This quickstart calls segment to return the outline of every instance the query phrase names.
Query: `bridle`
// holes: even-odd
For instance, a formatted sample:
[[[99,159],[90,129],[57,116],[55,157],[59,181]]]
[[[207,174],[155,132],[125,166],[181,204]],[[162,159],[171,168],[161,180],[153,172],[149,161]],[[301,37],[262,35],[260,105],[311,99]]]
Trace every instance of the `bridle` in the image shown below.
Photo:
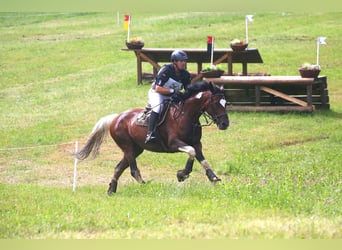
[[[202,112],[202,116],[203,116],[206,122],[206,124],[200,126],[209,126],[213,124],[218,124],[219,119],[222,117],[227,115],[225,111],[224,113],[217,115],[211,115],[207,112],[203,110]],[[220,100],[224,99],[225,101],[225,97],[223,93],[220,93],[216,94],[212,94],[210,100],[209,106],[216,105],[219,103],[217,102],[215,102],[214,99],[215,96],[221,96]]]
[[[227,113],[225,112],[221,114],[217,115],[211,115],[206,111],[203,109],[200,116],[203,116],[205,120],[205,124],[194,123],[194,126],[201,126],[199,127],[209,126],[213,124],[218,124],[220,118],[227,115]],[[208,106],[218,105],[218,102],[215,102],[214,99],[217,96],[221,96],[220,100],[224,99],[225,101],[225,97],[223,93],[217,93],[211,95],[209,104],[207,106],[206,104],[206,108]],[[179,105],[174,105],[175,109],[176,108],[174,113],[173,114],[174,119],[177,120],[178,118],[182,113],[183,106],[183,102]]]

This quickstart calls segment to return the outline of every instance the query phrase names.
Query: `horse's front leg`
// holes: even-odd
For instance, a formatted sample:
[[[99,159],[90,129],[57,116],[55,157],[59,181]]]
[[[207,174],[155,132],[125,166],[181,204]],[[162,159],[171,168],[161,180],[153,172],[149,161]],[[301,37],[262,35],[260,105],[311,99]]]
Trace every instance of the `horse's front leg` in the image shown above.
[[[196,158],[203,167],[205,169],[206,173],[207,176],[210,181],[214,183],[221,181],[222,180],[218,177],[216,175],[210,167],[208,163],[204,157],[203,153],[202,152],[202,144],[200,143],[195,147],[196,149]]]
[[[218,177],[216,175],[213,171],[209,166],[208,162],[204,159],[205,160],[200,161],[201,165],[203,166],[206,171],[206,174],[209,180],[214,183],[221,181],[222,180]]]
[[[188,153],[189,157],[186,164],[185,168],[181,170],[177,171],[177,178],[180,183],[189,177],[192,170],[196,153],[194,148],[190,146],[182,146],[184,147],[179,147],[178,150],[183,152]]]

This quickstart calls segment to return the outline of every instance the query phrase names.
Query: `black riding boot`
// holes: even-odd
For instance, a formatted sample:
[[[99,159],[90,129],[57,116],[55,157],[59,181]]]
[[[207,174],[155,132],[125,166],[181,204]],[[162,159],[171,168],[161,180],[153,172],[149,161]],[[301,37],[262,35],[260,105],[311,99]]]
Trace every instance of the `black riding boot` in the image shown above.
[[[147,136],[145,142],[146,143],[151,143],[155,141],[156,139],[155,131],[156,127],[157,121],[159,114],[153,111],[152,111],[150,115],[148,127],[148,131]]]

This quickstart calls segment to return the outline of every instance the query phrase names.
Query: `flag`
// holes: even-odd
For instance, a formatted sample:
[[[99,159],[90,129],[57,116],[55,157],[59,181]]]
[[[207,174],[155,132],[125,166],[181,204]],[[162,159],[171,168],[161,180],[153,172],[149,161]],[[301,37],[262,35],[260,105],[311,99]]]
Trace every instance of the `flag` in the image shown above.
[[[213,48],[213,40],[214,40],[213,36],[207,36],[207,53],[211,54],[211,52]]]
[[[124,24],[124,30],[129,30],[130,21],[131,19],[130,15],[125,15]]]
[[[319,48],[321,44],[326,44],[325,39],[327,38],[325,37],[318,37],[317,40],[317,54],[316,65],[319,65]]]
[[[246,15],[246,21],[248,22],[252,22],[253,20],[253,15]]]
[[[319,45],[320,44],[326,44],[325,39],[327,38],[325,37],[318,37],[317,41]]]

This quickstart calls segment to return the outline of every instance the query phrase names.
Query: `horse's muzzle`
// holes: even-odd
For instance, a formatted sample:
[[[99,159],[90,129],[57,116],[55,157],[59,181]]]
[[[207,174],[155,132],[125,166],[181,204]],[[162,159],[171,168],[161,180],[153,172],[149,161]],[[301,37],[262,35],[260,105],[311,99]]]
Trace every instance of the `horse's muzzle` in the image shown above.
[[[216,118],[216,123],[219,129],[222,130],[226,130],[229,126],[230,122],[229,121],[228,115],[225,113],[226,114],[221,115]]]
[[[221,130],[226,130],[229,126],[229,120],[225,121],[223,121],[218,123],[218,128]]]

